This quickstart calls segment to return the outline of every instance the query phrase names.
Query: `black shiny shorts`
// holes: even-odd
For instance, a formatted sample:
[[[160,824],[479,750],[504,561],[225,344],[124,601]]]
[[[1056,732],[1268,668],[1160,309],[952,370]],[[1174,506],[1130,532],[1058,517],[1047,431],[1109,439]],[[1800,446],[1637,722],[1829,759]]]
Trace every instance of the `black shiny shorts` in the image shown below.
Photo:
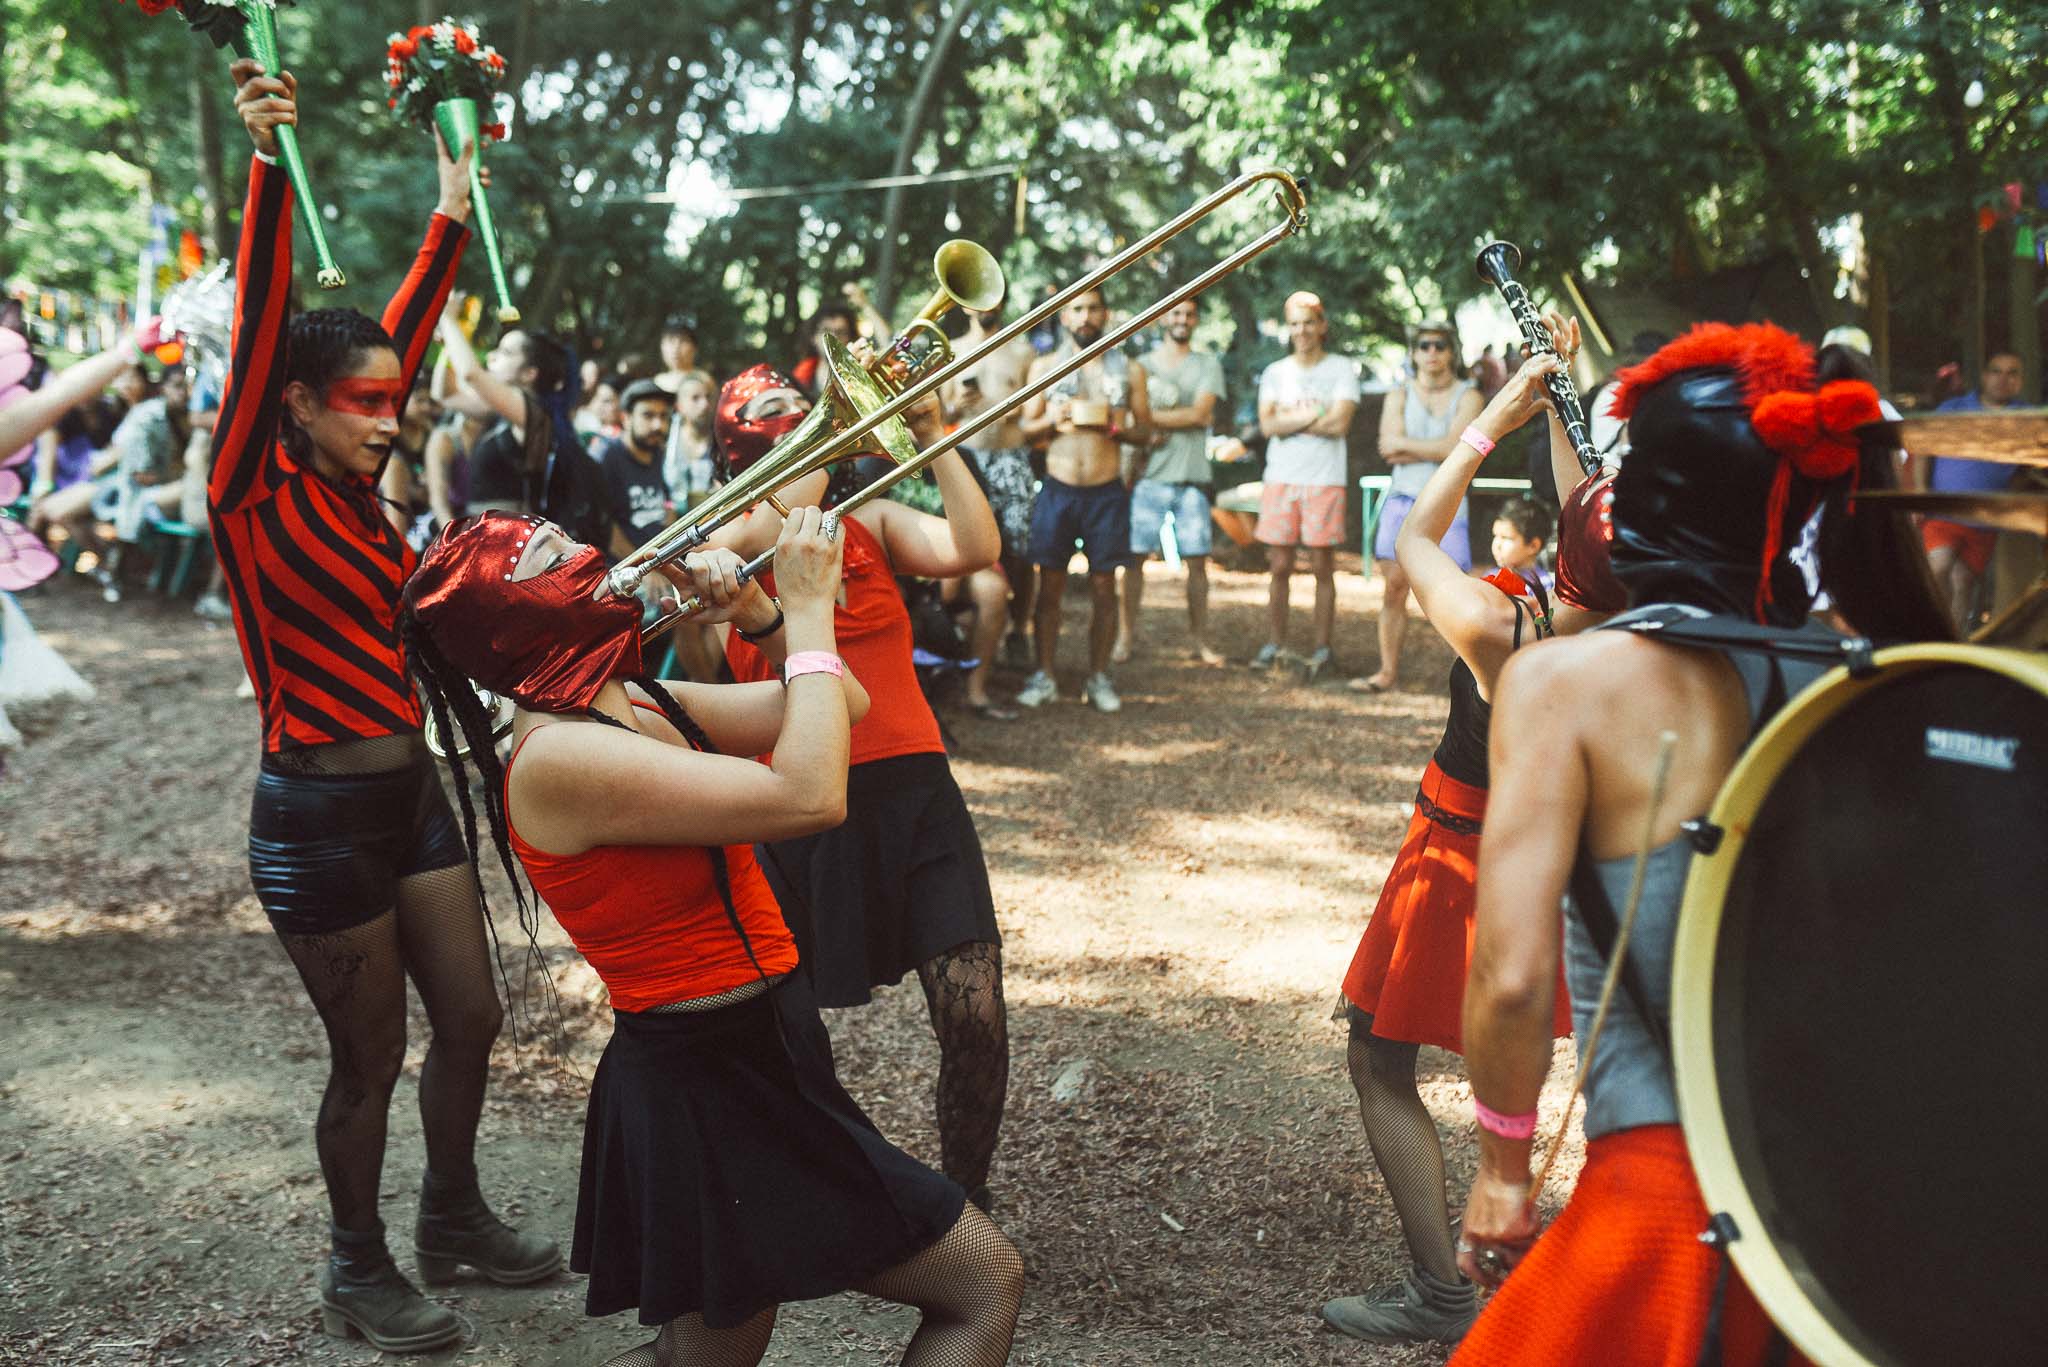
[[[470,856],[431,759],[423,750],[405,767],[381,773],[343,774],[294,771],[266,755],[257,781],[251,807],[249,853],[252,884],[273,928],[281,935],[331,934],[366,923],[395,908],[399,879],[467,862]]]

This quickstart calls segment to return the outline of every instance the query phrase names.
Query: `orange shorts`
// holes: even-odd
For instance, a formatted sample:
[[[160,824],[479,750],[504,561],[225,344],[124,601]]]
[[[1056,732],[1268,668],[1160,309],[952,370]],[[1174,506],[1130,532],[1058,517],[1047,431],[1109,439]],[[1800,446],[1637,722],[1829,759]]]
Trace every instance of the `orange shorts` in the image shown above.
[[[1972,573],[1981,576],[1989,566],[1995,543],[1995,532],[1990,529],[1930,518],[1923,522],[1921,530],[1924,547],[1930,552],[1943,548],[1951,548]]]
[[[1324,548],[1337,546],[1343,541],[1346,504],[1344,487],[1268,483],[1262,489],[1259,517],[1253,533],[1258,541],[1271,546]]]

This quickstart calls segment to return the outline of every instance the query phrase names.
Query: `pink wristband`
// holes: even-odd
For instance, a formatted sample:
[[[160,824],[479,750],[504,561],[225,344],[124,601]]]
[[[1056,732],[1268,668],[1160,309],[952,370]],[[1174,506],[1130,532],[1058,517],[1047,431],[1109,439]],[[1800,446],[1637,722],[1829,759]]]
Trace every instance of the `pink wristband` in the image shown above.
[[[815,673],[828,674],[836,678],[844,676],[844,662],[838,655],[823,651],[808,651],[790,655],[786,658],[783,668],[783,680],[786,684],[802,675]]]
[[[1476,425],[1468,425],[1461,434],[1460,440],[1483,457],[1491,453],[1495,447],[1496,442],[1477,429]]]
[[[1513,1140],[1528,1140],[1533,1136],[1538,1118],[1537,1112],[1533,1111],[1520,1115],[1504,1115],[1493,1110],[1474,1097],[1474,1108],[1477,1120],[1481,1127],[1501,1137]]]

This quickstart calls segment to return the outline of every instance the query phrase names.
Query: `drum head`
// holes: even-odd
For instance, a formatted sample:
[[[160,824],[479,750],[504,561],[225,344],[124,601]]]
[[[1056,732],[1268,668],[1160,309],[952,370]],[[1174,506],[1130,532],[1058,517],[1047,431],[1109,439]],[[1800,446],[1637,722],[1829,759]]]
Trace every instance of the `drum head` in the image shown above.
[[[1674,977],[1674,1044],[1685,1129],[1709,1208],[1735,1216],[1737,1266],[1774,1320],[1816,1361],[1915,1364],[2038,1362],[2048,1343],[2048,1229],[2043,1226],[2048,1129],[2048,659],[1965,647],[1916,647],[1879,656],[1886,671],[1872,682],[1831,675],[1779,717],[1733,774],[1712,816],[1729,834],[1717,855],[1697,861],[1681,923]]]

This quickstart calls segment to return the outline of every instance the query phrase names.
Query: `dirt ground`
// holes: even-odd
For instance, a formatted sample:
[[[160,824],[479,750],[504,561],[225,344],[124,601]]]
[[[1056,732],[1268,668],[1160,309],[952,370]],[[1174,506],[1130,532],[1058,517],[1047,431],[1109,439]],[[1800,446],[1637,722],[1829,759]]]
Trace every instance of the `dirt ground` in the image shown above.
[[[1407,1263],[1343,1073],[1343,1028],[1329,1019],[1334,992],[1404,829],[1417,777],[1442,727],[1447,651],[1418,619],[1403,670],[1411,690],[1368,698],[1341,685],[1373,664],[1378,591],[1351,560],[1340,575],[1339,670],[1316,684],[1184,660],[1180,577],[1153,565],[1140,659],[1118,671],[1126,710],[1109,718],[1068,700],[1007,726],[949,711],[957,772],[985,843],[1004,933],[1014,1069],[995,1181],[998,1218],[1024,1251],[1031,1274],[1013,1362],[1033,1364],[1430,1364],[1444,1351],[1367,1348],[1324,1330],[1317,1306],[1401,1274]],[[243,843],[258,746],[254,705],[232,697],[240,672],[232,634],[140,592],[109,608],[89,589],[60,582],[21,599],[38,630],[100,690],[92,708],[17,720],[29,736],[0,785],[0,1362],[46,1364],[363,1364],[381,1355],[319,1334],[313,1287],[327,1219],[310,1134],[325,1065],[319,1026],[249,890]],[[568,1240],[586,1082],[608,1028],[594,978],[550,923],[544,944],[566,1005],[569,1061],[501,1043],[479,1148],[487,1192],[509,1218]],[[565,1275],[533,1289],[458,1284],[446,1298],[474,1326],[467,1345],[426,1359],[478,1364],[595,1364],[647,1336],[628,1316],[585,1320],[580,1278]],[[913,980],[861,1011],[828,1013],[843,1079],[890,1137],[935,1162],[930,1093],[936,1053]],[[767,1360],[802,1365],[893,1362],[912,1325],[910,1313],[851,1296],[787,1307]],[[421,1150],[413,1090],[426,1024],[415,1008],[411,1061],[394,1100],[385,1216],[404,1268]],[[1424,1050],[1424,1095],[1448,1137],[1454,1193],[1472,1172],[1468,1089],[1456,1058]],[[1263,638],[1264,575],[1216,573],[1218,643],[1241,662]],[[1085,602],[1069,601],[1063,684],[1078,686]],[[1546,1094],[1542,1134],[1554,1133],[1571,1075],[1564,1044]],[[1576,1133],[1547,1194],[1555,1212],[1581,1162]],[[1296,633],[1305,631],[1309,580],[1296,580]]]

